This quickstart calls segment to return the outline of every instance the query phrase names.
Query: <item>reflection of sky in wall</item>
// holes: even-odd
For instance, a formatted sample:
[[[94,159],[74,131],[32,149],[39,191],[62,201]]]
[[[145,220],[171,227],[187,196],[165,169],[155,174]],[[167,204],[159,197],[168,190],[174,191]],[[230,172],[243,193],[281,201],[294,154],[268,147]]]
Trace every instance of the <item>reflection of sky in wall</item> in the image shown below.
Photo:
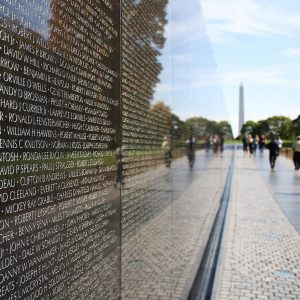
[[[214,120],[226,119],[225,110],[220,82],[219,82],[216,70],[216,66],[210,44],[202,17],[200,5],[198,0],[183,1],[179,0],[171,0],[168,6],[168,23],[165,34],[166,38],[166,43],[160,59],[163,66],[163,70],[160,76],[160,82],[157,86],[156,92],[154,96],[154,101],[162,100],[172,107],[172,111],[182,119],[184,119],[195,116],[203,116]]]
[[[45,39],[49,39],[49,23],[51,16],[51,4],[52,0],[31,1],[25,0],[19,0],[17,1],[12,1],[12,5],[11,3],[5,1],[5,9],[0,9],[0,15],[8,19],[9,20],[13,20],[13,24],[14,23],[22,28],[33,31],[40,34]]]

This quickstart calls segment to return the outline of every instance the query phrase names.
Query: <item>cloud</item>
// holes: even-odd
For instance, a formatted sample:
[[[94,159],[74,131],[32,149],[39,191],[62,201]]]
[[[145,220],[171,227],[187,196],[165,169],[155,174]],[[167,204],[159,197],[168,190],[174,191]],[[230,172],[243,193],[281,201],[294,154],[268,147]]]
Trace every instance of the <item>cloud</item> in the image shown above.
[[[297,0],[271,0],[273,1],[265,0],[199,0],[202,5],[204,18],[206,19],[209,36],[214,42],[227,41],[233,38],[233,34],[252,36],[264,36],[277,35],[292,38],[298,38],[300,31],[300,15],[299,10],[296,9],[298,5]]]
[[[174,54],[172,57],[172,61],[176,63],[178,62],[181,63],[185,63],[190,62],[194,59],[193,58],[190,54]]]
[[[288,63],[286,64],[275,64],[275,65],[247,68],[243,69],[225,73],[223,76],[223,80],[225,84],[234,85],[235,87],[237,83],[242,82],[259,86],[275,86],[296,87],[300,87],[300,80],[297,79],[300,77],[300,63]]]
[[[281,74],[280,74],[275,70],[257,69],[253,69],[255,70],[245,70],[233,72],[228,73],[224,74],[224,81],[226,84],[235,85],[239,82],[241,82],[249,84],[253,84],[262,86],[279,85],[285,85],[288,83],[287,79],[283,78]]]
[[[211,87],[220,88],[220,81],[218,77],[218,74],[215,67],[210,67],[212,68],[208,68],[194,69],[190,70],[191,80],[190,85],[189,83],[189,88],[193,90],[207,87]]]
[[[284,51],[284,55],[286,56],[295,57],[300,57],[300,48],[291,48],[287,49]]]
[[[165,36],[167,40],[177,47],[183,46],[189,43],[199,40],[207,38],[207,33],[205,24],[203,20],[201,9],[200,5],[198,0],[189,0],[188,2],[184,2],[179,0],[170,1],[167,9],[169,22],[165,28]]]

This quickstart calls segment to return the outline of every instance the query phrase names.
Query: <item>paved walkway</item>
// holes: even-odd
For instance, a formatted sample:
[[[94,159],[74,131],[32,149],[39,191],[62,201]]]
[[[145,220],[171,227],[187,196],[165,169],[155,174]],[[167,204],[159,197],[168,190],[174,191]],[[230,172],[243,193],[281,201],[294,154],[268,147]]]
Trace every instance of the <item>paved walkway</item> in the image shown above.
[[[193,171],[189,169],[186,157],[175,161],[171,168],[173,188],[170,192],[172,199],[164,209],[146,222],[140,225],[138,230],[122,243],[122,300],[140,300],[144,299],[159,300],[186,300],[199,266],[220,201],[232,152],[227,150],[223,158],[207,155],[201,150],[197,155]]]
[[[300,237],[299,233],[290,221],[276,200],[276,193],[272,193],[270,189],[270,182],[266,181],[266,175],[262,172],[268,172],[267,177],[273,178],[273,187],[276,186],[276,179],[274,185],[274,176],[282,164],[293,166],[281,157],[273,174],[269,170],[266,163],[263,171],[257,167],[258,158],[243,158],[242,154],[238,151],[230,206],[228,220],[226,225],[221,258],[215,288],[215,299],[230,300],[271,299],[300,299]],[[300,179],[298,177],[289,184],[284,184],[285,193],[290,193],[289,188],[300,183]]]
[[[291,159],[289,159],[283,156],[280,156],[276,163],[275,170],[272,172],[269,165],[268,160],[266,157],[268,153],[266,152],[265,156],[258,155],[254,157],[255,164],[260,171],[270,191],[272,192],[273,196],[283,210],[286,215],[299,232],[300,234],[300,171],[294,171],[294,165]]]

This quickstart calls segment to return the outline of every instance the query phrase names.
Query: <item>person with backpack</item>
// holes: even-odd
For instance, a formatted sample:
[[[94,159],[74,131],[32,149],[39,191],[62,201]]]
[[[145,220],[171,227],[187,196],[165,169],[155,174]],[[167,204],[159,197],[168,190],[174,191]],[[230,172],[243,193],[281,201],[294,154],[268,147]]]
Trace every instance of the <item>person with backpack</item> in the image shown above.
[[[270,165],[272,170],[274,169],[276,160],[279,155],[279,147],[277,142],[274,135],[273,135],[271,140],[267,145],[268,150],[269,148],[269,157]]]

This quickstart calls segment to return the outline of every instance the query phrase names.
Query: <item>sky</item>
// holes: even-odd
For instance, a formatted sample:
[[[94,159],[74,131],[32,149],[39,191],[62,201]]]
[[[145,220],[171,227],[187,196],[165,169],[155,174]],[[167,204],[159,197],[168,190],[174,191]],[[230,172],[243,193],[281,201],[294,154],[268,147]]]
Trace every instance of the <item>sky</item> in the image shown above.
[[[171,0],[168,9],[168,25],[166,29],[166,44],[160,59],[164,68],[160,77],[160,83],[157,87],[155,99],[162,99],[171,106],[174,112],[184,119],[199,115],[216,120],[227,119],[231,122],[236,136],[238,128],[238,101],[239,85],[243,82],[245,103],[245,120],[262,120],[274,115],[284,115],[295,119],[300,113],[300,0],[191,0],[187,1],[177,0]]]
[[[213,51],[221,81],[224,97],[233,125],[237,125],[237,118],[238,108],[237,103],[239,86],[242,81],[244,87],[245,107],[245,120],[262,120],[274,115],[284,115],[295,119],[300,113],[300,0],[200,0],[207,31]]]
[[[224,120],[224,103],[222,94],[222,90],[216,69],[216,64],[204,21],[201,13],[201,9],[199,0],[191,0],[187,1],[177,0],[170,1],[167,9],[168,23],[165,29],[166,42],[159,59],[163,67],[160,77],[160,82],[156,87],[156,91],[154,97],[154,101],[162,100],[171,106],[173,112],[184,120],[188,118],[201,116],[211,119],[220,120]]]

